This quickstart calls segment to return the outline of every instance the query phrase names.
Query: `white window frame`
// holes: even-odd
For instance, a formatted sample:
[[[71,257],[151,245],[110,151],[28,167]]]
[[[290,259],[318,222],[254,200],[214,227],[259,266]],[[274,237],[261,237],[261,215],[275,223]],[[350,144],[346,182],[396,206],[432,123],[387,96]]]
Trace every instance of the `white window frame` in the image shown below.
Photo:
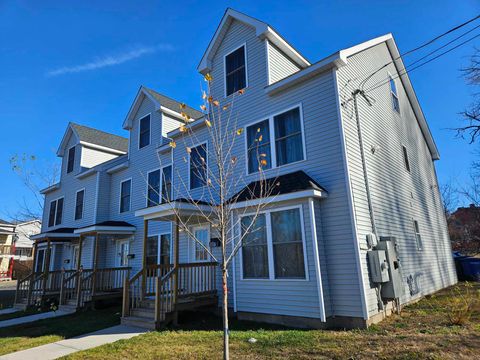
[[[201,263],[208,262],[212,261],[211,256],[207,251],[207,259],[205,260],[196,260],[195,257],[196,245],[197,241],[190,236],[188,234],[188,256],[189,262],[197,263]],[[208,246],[210,242],[211,238],[211,233],[210,224],[206,223],[200,223],[202,224],[198,224],[190,226],[189,227],[191,233],[194,234],[195,230],[202,229],[206,229],[207,231],[207,238],[209,239],[209,243],[206,245]]]
[[[389,85],[390,96],[396,98],[398,105],[398,109],[395,108],[394,104],[393,99],[390,100],[391,102],[392,109],[398,114],[400,114],[400,104],[399,100],[397,83],[396,83],[394,78],[393,77],[389,71],[388,73],[389,81],[388,85]],[[393,81],[395,85],[395,88],[397,92],[397,94],[394,93],[391,86],[391,81]]]
[[[159,178],[160,176],[159,183],[159,203],[160,205],[161,195],[161,168],[156,168],[147,172],[146,181],[146,207],[150,207],[148,206],[149,198],[148,194],[149,190],[149,174],[155,172],[155,171],[159,171]],[[155,204],[154,206],[156,206]]]
[[[132,197],[132,192],[133,182],[131,177],[120,181],[119,192],[119,214],[127,213],[131,211]],[[123,183],[128,182],[126,181],[130,181],[130,193],[129,210],[127,211],[121,211],[122,192],[122,187]]]
[[[74,217],[74,221],[78,221],[83,219],[84,218],[85,206],[85,195],[86,193],[85,188],[83,188],[78,190],[77,190],[75,194],[75,198]],[[80,192],[82,191],[84,192],[83,196],[82,205],[82,210],[81,217],[77,219],[76,218],[76,211],[78,203],[78,193]]]
[[[227,98],[235,94],[235,92],[229,95],[227,95],[227,83],[226,60],[227,56],[231,54],[242,47],[244,47],[245,75],[245,87],[242,89],[247,89],[249,85],[248,80],[248,74],[247,49],[246,42],[245,42],[235,48],[224,55],[223,59],[224,84],[224,98]]]
[[[422,251],[423,249],[423,245],[421,233],[420,229],[420,225],[418,221],[419,220],[413,219],[412,220],[413,227],[415,239],[417,250],[418,251]],[[417,230],[417,225],[418,227],[418,233]],[[419,242],[419,238],[420,236],[420,240]]]
[[[243,255],[242,246],[239,247],[239,253],[240,259],[239,263],[240,271],[240,281],[264,281],[287,282],[308,282],[310,279],[308,268],[308,261],[306,245],[306,239],[303,209],[302,203],[297,205],[279,207],[274,207],[258,212],[258,214],[265,214],[266,218],[266,226],[267,246],[269,277],[267,278],[244,278],[243,265]],[[303,249],[305,278],[276,278],[275,273],[272,232],[270,213],[289,210],[295,209],[299,209],[302,237],[302,245]],[[255,211],[250,213],[245,213],[240,215],[238,224],[240,237],[242,236],[241,221],[243,217],[255,215]]]
[[[208,180],[209,166],[209,156],[208,145],[208,141],[204,141],[193,145],[189,148],[192,150],[197,147],[204,145],[205,145],[206,163],[206,172],[207,178]],[[191,190],[195,190],[204,188],[208,184],[206,183],[201,186],[192,189],[191,186],[191,175],[190,177],[191,171],[191,150],[188,154],[188,189]],[[173,167],[172,169],[172,180],[173,178]]]
[[[164,178],[163,174],[163,170],[168,167],[171,167],[172,170],[171,175],[171,189],[170,200],[173,200],[173,165],[171,162],[170,164],[162,166],[160,169],[160,204],[162,204],[162,200],[163,184],[163,178]],[[207,158],[208,160],[208,155]]]
[[[248,163],[249,160],[248,155],[248,143],[247,130],[248,128],[266,120],[268,120],[269,125],[270,143],[271,163],[271,167],[262,171],[265,173],[275,169],[281,168],[306,161],[307,157],[304,123],[303,110],[303,103],[299,103],[294,105],[272,114],[263,117],[256,121],[249,123],[244,126],[243,130],[244,134],[244,138],[245,164],[245,171],[247,176],[252,175],[258,174],[258,171],[255,171],[249,174]],[[300,116],[300,124],[302,136],[302,141],[303,159],[293,162],[286,164],[281,165],[277,165],[276,152],[276,142],[274,122],[275,117],[298,107]]]
[[[47,225],[47,226],[51,228],[62,224],[64,217],[64,212],[65,198],[64,196],[60,196],[60,197],[53,199],[49,202]],[[60,223],[58,224],[57,225],[56,220],[58,209],[58,200],[61,200],[59,199],[63,199],[62,214],[62,218]],[[55,207],[54,224],[51,226],[49,225],[50,213],[51,204],[52,202],[56,202]]]
[[[138,121],[138,131],[137,144],[138,150],[140,150],[146,148],[151,145],[152,129],[152,118],[151,113],[148,113],[141,117]],[[140,143],[141,127],[141,121],[147,117],[149,116],[150,117],[149,126],[149,140],[148,144],[143,147],[140,147]]]
[[[76,149],[76,145],[70,147],[67,152],[67,156],[66,173],[68,174],[74,172],[75,166],[75,160],[77,151]],[[72,170],[70,171],[68,171],[68,166],[70,159],[70,150],[73,148],[75,148],[74,152],[73,163]]]

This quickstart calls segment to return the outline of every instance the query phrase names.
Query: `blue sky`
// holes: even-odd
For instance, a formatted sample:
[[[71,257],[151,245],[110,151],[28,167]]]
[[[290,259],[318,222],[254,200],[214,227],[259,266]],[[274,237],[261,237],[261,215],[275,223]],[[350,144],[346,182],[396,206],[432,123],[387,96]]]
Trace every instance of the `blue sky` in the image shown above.
[[[196,71],[196,67],[227,6],[232,7],[269,23],[311,61],[316,61],[338,50],[389,32],[393,32],[401,53],[480,13],[480,3],[476,0],[446,1],[229,1],[75,1],[0,1],[0,218],[16,213],[21,202],[34,200],[10,168],[9,159],[15,153],[36,154],[40,164],[56,161],[55,152],[69,120],[125,136],[121,125],[139,86],[143,84],[194,106],[200,103],[199,90],[202,78]],[[472,89],[466,86],[459,69],[467,64],[474,45],[480,46],[479,39],[412,73],[411,78],[441,154],[437,167],[440,181],[454,180],[460,183],[464,182],[478,146],[456,138],[450,128],[460,124],[459,114],[471,101]]]

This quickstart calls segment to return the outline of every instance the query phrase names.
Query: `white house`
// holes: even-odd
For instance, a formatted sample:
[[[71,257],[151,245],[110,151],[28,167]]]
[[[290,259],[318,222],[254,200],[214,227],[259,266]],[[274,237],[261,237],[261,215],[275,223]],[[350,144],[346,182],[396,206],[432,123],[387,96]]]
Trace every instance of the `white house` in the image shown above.
[[[311,63],[270,25],[228,8],[199,63],[198,72],[211,75],[211,96],[224,105],[235,99],[236,126],[243,131],[233,150],[241,163],[235,175],[240,180],[230,194],[241,194],[237,208],[244,216],[251,205],[247,190],[259,182],[258,164],[250,149],[256,135],[265,157],[265,177],[280,184],[275,196],[257,219],[263,230],[256,235],[255,246],[244,243],[229,273],[229,302],[238,318],[313,327],[365,327],[382,319],[391,310],[457,282],[434,164],[440,155],[407,74],[399,75],[404,66],[391,33],[339,51]],[[215,230],[203,225],[201,212],[186,199],[196,199],[206,212],[217,204],[206,198],[205,183],[197,173],[212,165],[206,160],[199,166],[195,159],[208,158],[213,146],[207,142],[207,132],[204,114],[142,85],[123,123],[128,139],[70,122],[57,152],[63,163],[60,182],[44,190],[45,209],[41,234],[37,235],[35,272],[19,285],[18,301],[25,304],[45,294],[59,294],[61,304],[81,307],[101,296],[123,296],[123,322],[150,327],[160,326],[181,309],[216,303],[221,287],[218,268],[178,225],[169,205],[161,203],[164,195],[174,200],[173,205],[189,216],[192,231],[210,247],[215,243]],[[180,128],[186,116],[193,120],[188,124],[198,146],[188,146]],[[181,182],[186,183],[184,192],[178,190]]]

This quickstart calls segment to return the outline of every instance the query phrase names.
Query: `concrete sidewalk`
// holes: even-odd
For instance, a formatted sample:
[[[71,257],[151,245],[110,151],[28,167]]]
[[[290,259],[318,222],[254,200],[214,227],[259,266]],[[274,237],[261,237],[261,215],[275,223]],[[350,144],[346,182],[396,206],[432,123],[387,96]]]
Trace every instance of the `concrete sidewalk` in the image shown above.
[[[56,342],[21,351],[16,352],[2,356],[0,356],[0,359],[15,360],[47,360],[56,359],[60,357],[68,355],[72,353],[110,343],[123,339],[128,339],[147,332],[150,330],[120,325],[112,327],[77,337]]]
[[[10,307],[8,308],[7,308],[0,310],[0,315],[8,314],[21,311],[22,310],[20,310],[16,308]]]
[[[51,318],[61,316],[68,315],[73,313],[76,311],[59,311],[53,312],[53,311],[36,314],[24,316],[7,320],[0,321],[0,328],[33,322],[39,320]]]

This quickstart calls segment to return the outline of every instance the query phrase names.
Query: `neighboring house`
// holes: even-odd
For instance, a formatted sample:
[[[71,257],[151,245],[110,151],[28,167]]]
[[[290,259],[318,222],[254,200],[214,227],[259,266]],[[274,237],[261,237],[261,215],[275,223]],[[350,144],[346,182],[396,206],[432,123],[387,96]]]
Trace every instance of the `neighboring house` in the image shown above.
[[[242,249],[229,272],[230,305],[239,318],[314,327],[364,327],[381,320],[394,305],[403,305],[457,282],[434,165],[439,155],[408,76],[395,77],[404,67],[392,35],[388,34],[342,50],[311,64],[268,24],[228,8],[201,60],[197,71],[212,74],[211,95],[222,103],[230,101],[237,90],[246,88],[245,93],[235,99],[235,115],[244,135],[235,150],[242,164],[235,175],[244,179],[232,193],[236,193],[259,179],[247,150],[250,132],[261,131],[270,168],[264,175],[281,183],[274,200],[264,199],[269,205],[260,218],[268,224],[255,249]],[[193,244],[172,219],[171,204],[158,204],[164,192],[176,200],[174,204],[192,219],[193,230],[211,247],[216,231],[202,225],[202,215],[185,200],[190,195],[201,201],[203,184],[194,175],[191,152],[207,158],[211,145],[187,150],[178,128],[182,123],[180,103],[143,86],[139,90],[123,124],[129,139],[70,123],[57,151],[63,162],[60,182],[44,190],[45,200],[42,233],[37,235],[35,272],[29,279],[34,292],[29,295],[27,283],[20,285],[18,298],[24,301],[61,291],[60,304],[80,307],[100,296],[117,293],[124,286],[124,321],[144,326],[158,326],[188,301],[210,303],[220,286],[219,273],[203,251]],[[187,106],[183,111],[194,120],[191,124],[199,144],[205,143],[206,131],[202,113]],[[368,93],[367,101],[357,90],[362,80],[377,71],[366,86],[381,85]],[[177,193],[174,183],[188,181],[192,194]],[[284,251],[273,251],[280,240],[289,244]],[[236,206],[248,208],[248,195]],[[172,138],[177,142],[176,148],[168,146]],[[212,205],[203,204],[205,212]]]
[[[0,219],[0,280],[8,280],[12,279],[12,274],[14,270],[15,261],[19,261],[24,262],[32,259],[33,241],[29,238],[32,236],[39,233],[41,229],[41,220],[33,220],[25,222],[20,222],[12,223]]]
[[[448,215],[447,221],[453,250],[462,252],[464,254],[468,254],[477,255],[480,251],[480,207],[471,204],[467,207],[460,207],[452,213]]]

